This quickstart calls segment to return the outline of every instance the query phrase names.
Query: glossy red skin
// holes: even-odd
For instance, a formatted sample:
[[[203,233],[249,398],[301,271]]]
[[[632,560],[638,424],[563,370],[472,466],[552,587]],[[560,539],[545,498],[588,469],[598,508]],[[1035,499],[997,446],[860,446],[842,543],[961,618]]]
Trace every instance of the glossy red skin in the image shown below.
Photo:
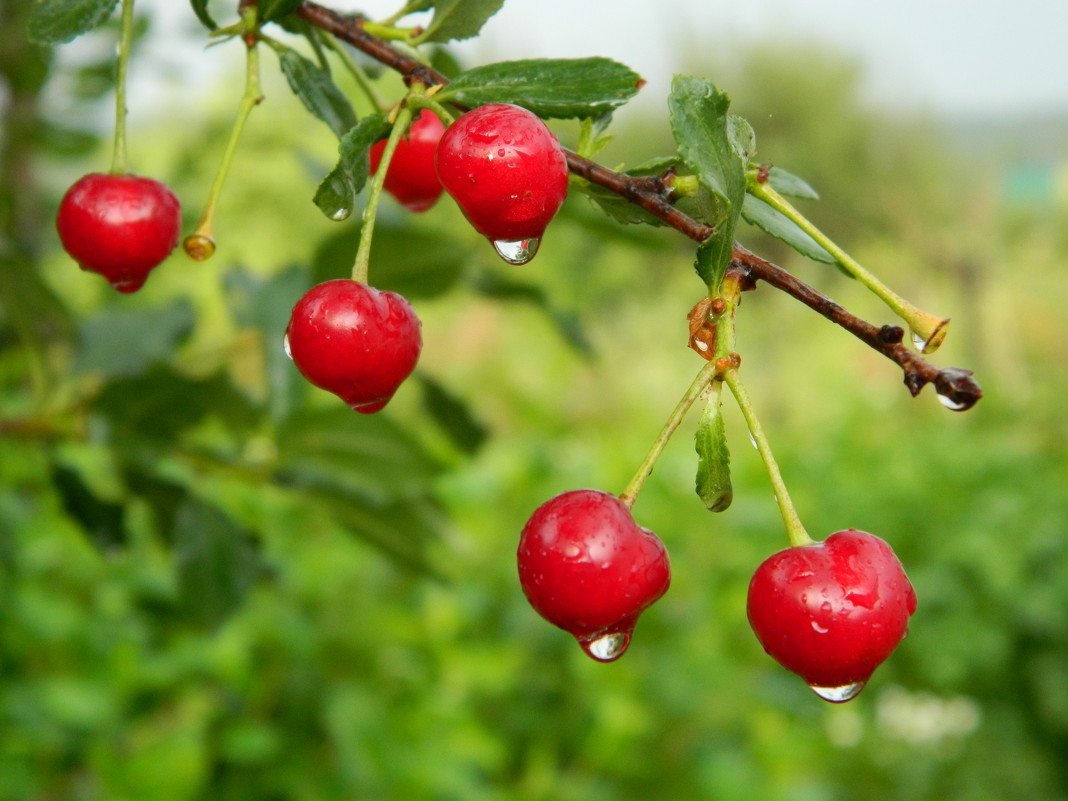
[[[385,406],[416,365],[421,348],[421,323],[408,301],[397,293],[382,291],[349,279],[337,279],[314,286],[294,306],[286,334],[290,354],[299,371],[313,384],[334,393],[357,411],[366,414],[376,412]]]
[[[895,554],[885,541],[865,532],[852,529],[834,533],[823,542],[779,551],[760,565],[751,581],[748,594],[748,617],[755,633],[768,655],[815,687],[838,687],[865,682],[907,634],[909,618],[916,610],[916,594]]]
[[[161,263],[177,245],[181,228],[180,202],[166,185],[156,180],[138,176],[91,173],[76,181],[62,199],[57,215],[56,226],[64,249],[84,270],[100,274],[119,292],[132,293],[143,286],[151,270]]]
[[[667,551],[657,536],[636,524],[629,510],[617,497],[601,491],[585,489],[566,492],[547,501],[534,512],[523,529],[517,553],[520,583],[529,602],[544,619],[574,635],[580,642],[592,640],[606,633],[630,632],[641,613],[663,595],[670,585],[670,566]]]
[[[568,174],[566,159],[557,139],[537,116],[521,107],[505,104],[490,104],[475,109],[461,116],[446,130],[438,145],[436,160],[438,177],[445,189],[455,200],[473,227],[492,241],[515,241],[540,238],[566,197]]]
[[[424,109],[410,127],[408,133],[398,144],[391,159],[383,187],[411,212],[423,212],[429,210],[437,201],[443,190],[435,170],[435,154],[438,143],[445,129],[439,117],[431,111]],[[371,172],[376,174],[386,145],[386,139],[371,146],[370,153]]]

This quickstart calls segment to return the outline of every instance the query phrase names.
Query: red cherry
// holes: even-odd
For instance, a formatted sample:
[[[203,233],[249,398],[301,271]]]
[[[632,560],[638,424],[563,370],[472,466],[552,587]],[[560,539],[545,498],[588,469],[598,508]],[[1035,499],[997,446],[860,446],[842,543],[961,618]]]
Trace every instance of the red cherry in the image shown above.
[[[383,187],[392,194],[404,207],[413,212],[424,212],[435,204],[443,189],[437,177],[434,160],[437,145],[445,129],[439,117],[425,108],[410,127],[406,137],[399,142],[391,159]],[[376,174],[386,145],[386,139],[371,146],[370,155],[371,172]]]
[[[490,104],[475,109],[461,116],[446,130],[438,145],[436,160],[438,177],[474,228],[494,243],[502,257],[513,263],[523,263],[531,258],[547,226],[565,199],[568,179],[568,169],[564,153],[556,138],[536,115],[520,107],[506,104]]]
[[[755,634],[767,653],[787,669],[801,676],[820,696],[835,703],[849,700],[858,694],[873,673],[907,634],[909,618],[916,609],[916,594],[895,554],[885,541],[865,532],[853,529],[836,532],[821,543],[789,548],[773,555],[760,565],[751,581],[748,593],[748,617]]]
[[[137,290],[145,283],[150,271],[163,261],[177,245],[181,227],[180,203],[169,188],[159,181],[139,176],[92,173],[83,177],[73,184],[62,199],[56,219],[57,230],[64,249],[84,270],[100,274],[118,291],[128,294]]]
[[[301,373],[313,384],[336,394],[357,411],[365,414],[376,412],[385,406],[400,385],[414,369],[421,349],[421,323],[408,301],[396,293],[378,290],[353,280],[335,279],[318,285],[309,290],[295,305],[286,331],[286,350]]]
[[[629,509],[615,496],[598,490],[568,491],[547,501],[534,512],[522,531],[517,555],[520,584],[530,604],[544,619],[575,636],[584,651],[595,660],[607,662],[619,658],[627,648],[639,615],[665,593],[670,583],[670,566],[667,551],[658,537],[635,523]]]

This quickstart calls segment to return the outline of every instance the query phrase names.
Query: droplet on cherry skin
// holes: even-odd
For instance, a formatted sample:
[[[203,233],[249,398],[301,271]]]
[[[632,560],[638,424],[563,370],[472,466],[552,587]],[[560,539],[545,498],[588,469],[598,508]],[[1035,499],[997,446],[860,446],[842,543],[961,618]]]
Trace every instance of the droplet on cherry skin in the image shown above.
[[[809,685],[810,689],[823,699],[832,703],[843,703],[852,700],[865,688],[866,680],[836,687],[825,687],[814,685]]]
[[[534,258],[540,244],[540,239],[535,238],[511,241],[505,240],[496,240],[492,242],[494,249],[503,260],[513,265],[522,265]]]
[[[288,332],[284,335],[283,346],[285,354],[292,361],[292,355],[289,337]]]
[[[599,662],[611,662],[621,657],[629,646],[631,638],[631,632],[625,631],[623,632],[612,632],[603,634],[588,640],[579,639],[579,644],[588,656]]]

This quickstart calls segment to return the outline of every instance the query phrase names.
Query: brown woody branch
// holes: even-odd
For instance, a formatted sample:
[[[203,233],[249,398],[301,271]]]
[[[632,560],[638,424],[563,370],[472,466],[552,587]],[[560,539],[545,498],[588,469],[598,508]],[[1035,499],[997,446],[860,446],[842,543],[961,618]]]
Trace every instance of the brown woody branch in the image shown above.
[[[877,327],[851,313],[817,290],[795,278],[786,271],[736,244],[733,252],[732,269],[741,269],[753,280],[760,279],[785,292],[843,328],[900,366],[904,374],[904,382],[914,397],[929,382],[956,410],[964,410],[974,405],[983,394],[969,371],[958,368],[938,369],[903,344],[904,330],[896,325]],[[564,150],[571,173],[621,196],[696,242],[703,242],[714,234],[714,228],[688,216],[673,205],[670,183],[661,177],[636,177],[614,171],[575,153]],[[403,53],[365,31],[361,17],[346,16],[313,2],[303,2],[296,13],[311,24],[350,44],[401,75],[407,85],[418,83],[428,87],[448,84],[448,78],[422,62]]]

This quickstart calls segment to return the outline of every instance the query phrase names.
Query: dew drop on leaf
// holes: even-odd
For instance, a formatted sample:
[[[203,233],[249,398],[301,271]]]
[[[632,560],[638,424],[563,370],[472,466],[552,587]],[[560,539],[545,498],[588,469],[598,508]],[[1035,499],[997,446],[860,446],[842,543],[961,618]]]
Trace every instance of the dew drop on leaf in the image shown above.
[[[578,640],[581,646],[588,656],[600,662],[611,662],[622,656],[629,646],[631,636],[630,632],[614,632],[604,634],[589,640]]]
[[[813,685],[809,685],[812,690],[821,698],[832,703],[843,703],[853,699],[862,691],[866,683],[865,681],[861,681],[853,683],[834,687],[828,687]]]
[[[503,260],[511,264],[522,265],[534,258],[540,244],[540,240],[535,238],[511,241],[505,240],[496,240],[492,242],[494,249]]]

